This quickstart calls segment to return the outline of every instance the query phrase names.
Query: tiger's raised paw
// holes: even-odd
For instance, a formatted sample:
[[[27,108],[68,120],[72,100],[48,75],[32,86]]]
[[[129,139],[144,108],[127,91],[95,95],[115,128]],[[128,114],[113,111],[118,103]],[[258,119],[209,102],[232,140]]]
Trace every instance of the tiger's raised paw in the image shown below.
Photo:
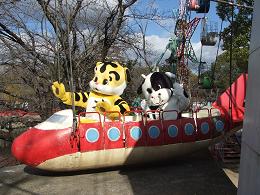
[[[66,92],[65,87],[63,83],[60,83],[56,81],[56,83],[55,81],[52,85],[52,91],[55,96],[61,99],[63,99],[65,95]]]

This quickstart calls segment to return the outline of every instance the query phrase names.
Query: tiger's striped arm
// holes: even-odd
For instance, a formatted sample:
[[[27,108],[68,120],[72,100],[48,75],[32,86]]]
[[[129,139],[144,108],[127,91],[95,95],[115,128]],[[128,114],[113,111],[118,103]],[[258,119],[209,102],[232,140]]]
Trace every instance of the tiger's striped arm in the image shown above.
[[[101,101],[96,104],[96,111],[102,113],[106,113],[106,116],[111,119],[119,118],[117,117],[119,116],[117,112],[124,114],[125,112],[130,110],[128,105],[125,101],[120,98],[116,98],[115,101],[114,101],[110,103],[105,101]]]
[[[75,106],[77,106],[85,108],[87,107],[87,101],[89,96],[89,92],[74,92],[73,97],[74,95],[74,102]],[[70,92],[66,92],[64,97],[62,98],[61,99],[63,103],[68,105],[72,105],[72,93]]]
[[[72,93],[70,92],[66,92],[64,84],[56,82],[54,82],[52,86],[52,90],[55,96],[59,98],[63,103],[68,105],[72,105]],[[87,104],[87,101],[89,97],[89,92],[75,92],[73,95],[74,99],[74,103],[76,107],[77,106],[81,107],[86,108]]]
[[[117,111],[121,113],[123,115],[126,111],[130,111],[130,108],[126,101],[124,101],[124,100],[120,98],[118,99],[114,102],[114,106],[112,107],[112,111]],[[118,117],[118,114],[116,113],[111,113],[110,112],[109,117],[114,118]]]

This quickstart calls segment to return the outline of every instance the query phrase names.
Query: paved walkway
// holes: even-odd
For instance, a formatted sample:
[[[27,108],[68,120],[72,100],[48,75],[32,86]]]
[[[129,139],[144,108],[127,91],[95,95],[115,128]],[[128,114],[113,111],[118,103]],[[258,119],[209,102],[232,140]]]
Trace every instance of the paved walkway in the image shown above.
[[[22,165],[7,167],[0,169],[0,194],[69,194],[108,195],[147,194],[186,194],[204,194],[208,195],[221,194],[236,194],[237,189],[228,178],[223,171],[210,156],[209,152],[205,150],[198,153],[182,159],[177,159],[166,164],[121,168],[107,170],[74,172],[66,173],[51,173],[33,169]]]

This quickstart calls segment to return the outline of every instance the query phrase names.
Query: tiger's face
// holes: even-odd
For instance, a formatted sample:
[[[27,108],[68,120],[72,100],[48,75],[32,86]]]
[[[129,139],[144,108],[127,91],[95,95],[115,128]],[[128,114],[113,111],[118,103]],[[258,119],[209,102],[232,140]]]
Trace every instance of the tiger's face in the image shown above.
[[[129,83],[130,79],[129,69],[123,67],[117,62],[97,62],[94,70],[95,72],[94,78],[90,81],[90,88],[94,91],[102,94],[111,95],[121,95],[126,87],[128,81]]]

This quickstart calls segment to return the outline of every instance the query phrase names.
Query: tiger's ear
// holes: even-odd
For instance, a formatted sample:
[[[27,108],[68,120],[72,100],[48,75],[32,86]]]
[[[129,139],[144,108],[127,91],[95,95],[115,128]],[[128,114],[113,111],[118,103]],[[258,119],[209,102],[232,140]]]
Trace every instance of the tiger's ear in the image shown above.
[[[96,63],[96,66],[98,66],[104,63],[100,61]]]
[[[130,72],[128,68],[124,68],[125,72],[125,77],[127,82],[130,82],[131,81]]]
[[[95,67],[94,68],[94,72],[95,72],[99,69],[97,67],[103,64],[104,63],[100,61],[98,62],[97,62]]]

